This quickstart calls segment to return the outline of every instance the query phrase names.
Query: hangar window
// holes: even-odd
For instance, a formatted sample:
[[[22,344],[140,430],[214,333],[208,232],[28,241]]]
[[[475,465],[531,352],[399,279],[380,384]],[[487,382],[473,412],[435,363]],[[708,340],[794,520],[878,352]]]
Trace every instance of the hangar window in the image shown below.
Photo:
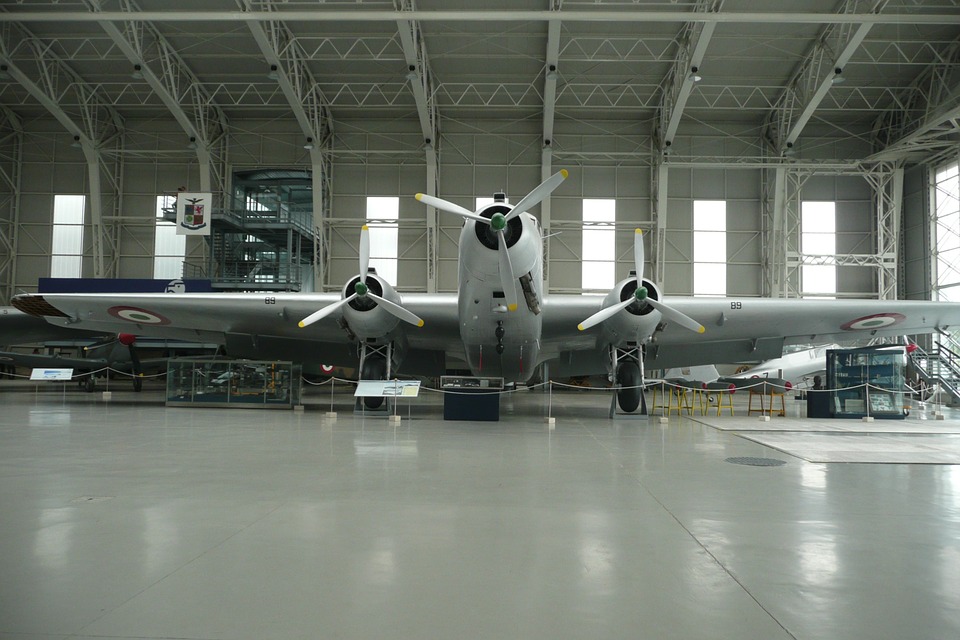
[[[581,288],[583,292],[608,292],[615,284],[616,233],[615,226],[615,199],[583,199],[582,263],[582,279]]]
[[[157,197],[155,241],[154,248],[154,278],[161,279],[173,279],[182,277],[183,265],[186,248],[186,235],[177,235],[175,223],[164,219],[164,210],[170,211],[176,204],[176,197],[171,195],[162,195]]]
[[[801,201],[801,251],[804,263],[801,268],[802,296],[810,298],[835,298],[837,290],[836,280],[837,276],[836,263],[836,225],[835,202],[829,201]]]
[[[694,204],[693,217],[693,293],[696,296],[726,296],[726,202],[721,200],[696,200]]]
[[[370,234],[370,265],[376,269],[377,274],[393,285],[397,285],[398,267],[398,231],[399,197],[372,197],[367,197],[367,209],[366,216]]]
[[[957,161],[936,170],[934,177],[935,237],[936,248],[935,277],[935,287],[936,299],[955,302],[960,300],[960,175]]]
[[[85,208],[85,195],[54,195],[54,206],[52,244],[50,277],[73,278],[79,278],[82,274],[82,262]]]

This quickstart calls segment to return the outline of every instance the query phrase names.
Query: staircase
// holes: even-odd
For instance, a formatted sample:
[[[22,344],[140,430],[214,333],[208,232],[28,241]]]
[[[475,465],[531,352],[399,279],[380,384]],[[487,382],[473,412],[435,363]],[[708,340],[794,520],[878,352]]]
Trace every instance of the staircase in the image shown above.
[[[960,405],[960,354],[941,344],[935,346],[928,352],[919,347],[910,354],[910,359],[919,377],[929,389],[939,386],[950,399],[949,405]]]

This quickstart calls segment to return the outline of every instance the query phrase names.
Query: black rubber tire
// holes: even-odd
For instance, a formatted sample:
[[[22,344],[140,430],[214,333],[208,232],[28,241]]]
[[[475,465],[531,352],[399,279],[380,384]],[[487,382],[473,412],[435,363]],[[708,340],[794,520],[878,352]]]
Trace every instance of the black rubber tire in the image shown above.
[[[84,379],[83,383],[83,387],[86,392],[91,393],[96,390],[96,381],[94,375],[89,375]]]
[[[141,377],[135,376],[133,379],[133,388],[135,392],[142,392],[143,381]]]
[[[622,387],[617,392],[617,399],[620,407],[624,412],[632,413],[636,411],[640,404],[642,392],[640,387],[641,381],[640,373],[638,365],[633,362],[623,362],[618,366],[617,375],[617,384]]]
[[[360,377],[361,380],[384,380],[386,376],[386,363],[384,358],[377,356],[365,358]],[[363,398],[364,406],[369,409],[378,409],[383,404],[384,398],[368,396]]]

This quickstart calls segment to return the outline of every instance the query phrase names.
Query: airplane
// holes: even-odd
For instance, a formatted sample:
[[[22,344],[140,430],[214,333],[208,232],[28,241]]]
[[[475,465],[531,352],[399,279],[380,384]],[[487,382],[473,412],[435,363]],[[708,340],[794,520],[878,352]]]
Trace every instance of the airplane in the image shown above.
[[[785,345],[848,341],[880,336],[929,333],[960,323],[960,304],[933,301],[786,299],[735,297],[666,298],[658,285],[644,276],[644,235],[639,228],[634,233],[634,271],[602,298],[546,293],[543,280],[543,237],[540,223],[530,211],[562,183],[569,173],[560,170],[513,206],[502,193],[475,211],[427,194],[416,194],[421,203],[464,218],[459,239],[459,284],[457,293],[399,293],[369,266],[369,229],[361,229],[358,271],[338,293],[185,293],[175,296],[160,294],[19,294],[12,301],[16,308],[59,327],[118,332],[220,344],[229,356],[359,366],[361,380],[389,379],[398,374],[434,376],[467,369],[475,376],[503,377],[506,383],[528,382],[542,365],[547,378],[605,374],[615,385],[619,408],[625,412],[643,411],[644,370],[726,362],[758,361],[782,356]]]
[[[91,356],[75,357],[43,354],[0,351],[0,362],[15,366],[35,368],[70,368],[75,370],[74,376],[85,391],[92,392],[97,389],[97,373],[109,369],[130,375],[134,392],[142,391],[143,376],[146,372],[166,370],[168,357],[140,359],[137,336],[127,333],[121,333],[115,336],[103,337],[83,347],[84,354],[96,354]]]

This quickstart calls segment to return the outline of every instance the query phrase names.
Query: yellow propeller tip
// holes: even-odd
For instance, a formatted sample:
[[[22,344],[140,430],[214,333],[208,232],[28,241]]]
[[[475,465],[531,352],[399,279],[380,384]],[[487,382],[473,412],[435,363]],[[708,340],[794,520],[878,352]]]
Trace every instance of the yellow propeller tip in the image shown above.
[[[510,311],[516,311],[518,307],[518,305],[516,304],[511,304],[507,306],[509,312]]]
[[[422,319],[418,322],[417,327],[422,327],[424,326],[424,322]]]
[[[415,194],[415,199],[419,201],[423,199],[422,198],[424,194],[420,193],[416,193],[418,194]]]
[[[361,229],[362,231],[366,231],[369,230],[368,225],[364,224]]]
[[[300,328],[304,328],[306,325],[302,321],[298,323],[298,325]]]
[[[583,324],[578,324],[578,330],[582,331],[586,329],[585,328]]]
[[[698,333],[703,334],[705,331],[705,327],[701,325],[698,330]]]
[[[643,233],[642,229],[638,228],[636,228],[635,231],[636,234],[640,235],[644,234]]]
[[[563,178],[565,179],[567,178],[569,174],[568,170],[564,169],[561,169],[560,172]]]

